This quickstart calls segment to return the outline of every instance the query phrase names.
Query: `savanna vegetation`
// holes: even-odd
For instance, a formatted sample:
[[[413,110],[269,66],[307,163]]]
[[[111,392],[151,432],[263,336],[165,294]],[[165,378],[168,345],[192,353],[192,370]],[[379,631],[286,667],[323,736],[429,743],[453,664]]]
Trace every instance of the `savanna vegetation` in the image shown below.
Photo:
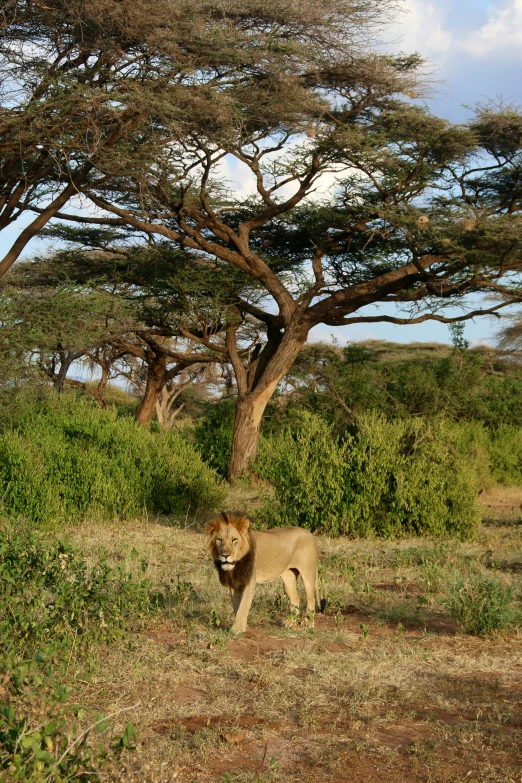
[[[468,123],[454,125],[426,109],[429,67],[418,54],[384,55],[379,36],[398,11],[394,0],[120,0],[6,0],[0,10],[0,236],[7,237],[0,262],[0,780],[9,783],[228,781],[255,783],[353,779],[394,783],[518,783],[521,763],[517,695],[521,649],[522,365],[520,355],[522,114],[518,106],[489,102],[472,109]],[[244,506],[259,526],[300,525],[318,533],[325,609],[314,630],[281,630],[286,605],[278,583],[259,591],[252,610],[252,628],[243,640],[230,637],[228,596],[219,589],[199,528],[209,513]],[[451,344],[308,343],[312,328],[378,322],[409,325],[431,320],[449,324]],[[470,348],[465,335],[466,319],[505,312],[513,316],[495,348]]]

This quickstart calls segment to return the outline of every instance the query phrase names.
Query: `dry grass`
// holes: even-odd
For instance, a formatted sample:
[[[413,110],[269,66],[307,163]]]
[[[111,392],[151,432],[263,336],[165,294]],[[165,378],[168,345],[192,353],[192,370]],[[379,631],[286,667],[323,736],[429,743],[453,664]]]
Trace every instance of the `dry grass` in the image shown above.
[[[522,659],[522,635],[514,633],[480,639],[464,636],[446,612],[442,591],[453,569],[474,568],[520,586],[517,569],[509,567],[520,559],[522,531],[521,527],[484,527],[479,541],[470,544],[436,543],[418,539],[400,542],[320,540],[323,590],[328,599],[327,614],[318,617],[315,630],[288,630],[280,627],[288,606],[279,582],[258,588],[246,636],[233,639],[225,629],[232,617],[227,594],[219,585],[201,533],[145,522],[121,527],[85,527],[70,534],[95,558],[103,548],[113,562],[124,562],[130,571],[144,571],[159,586],[169,583],[173,589],[169,605],[155,622],[137,632],[124,644],[103,650],[94,665],[92,681],[80,696],[86,704],[109,713],[140,701],[133,719],[139,733],[139,744],[124,779],[157,783],[230,780],[239,783],[250,781],[327,781],[459,783],[521,783],[522,716],[520,710]]]
[[[497,485],[481,493],[479,500],[483,510],[484,519],[490,524],[498,524],[521,521],[522,515],[522,487],[508,487]]]

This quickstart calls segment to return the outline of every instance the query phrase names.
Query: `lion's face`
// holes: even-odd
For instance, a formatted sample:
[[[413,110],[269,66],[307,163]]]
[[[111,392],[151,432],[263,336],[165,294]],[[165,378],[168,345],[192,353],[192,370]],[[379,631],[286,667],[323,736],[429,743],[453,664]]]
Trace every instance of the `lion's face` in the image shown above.
[[[211,535],[209,546],[212,557],[223,571],[232,571],[238,561],[242,559],[248,552],[250,547],[248,537],[249,519],[236,515],[222,513],[220,517],[207,525],[206,530]]]

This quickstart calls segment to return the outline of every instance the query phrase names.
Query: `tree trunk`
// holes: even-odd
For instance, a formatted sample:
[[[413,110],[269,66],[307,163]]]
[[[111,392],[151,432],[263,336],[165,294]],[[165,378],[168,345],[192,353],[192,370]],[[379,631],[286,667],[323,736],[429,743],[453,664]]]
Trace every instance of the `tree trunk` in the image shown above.
[[[88,174],[92,168],[92,164],[86,164],[83,168],[54,200],[46,206],[36,218],[26,227],[21,231],[18,237],[0,263],[0,277],[2,277],[11,267],[21,254],[28,243],[54,216],[69,200],[70,198],[78,193],[80,184],[85,181]]]
[[[149,363],[145,393],[143,398],[136,409],[135,421],[143,427],[149,427],[155,408],[156,404],[159,399],[162,390],[168,380],[168,376],[166,367],[167,361],[165,356],[160,354],[152,364]]]
[[[155,409],[157,418],[162,430],[165,431],[172,429],[173,423],[176,416],[182,411],[186,403],[182,403],[176,410],[172,411],[172,407],[175,401],[188,384],[186,383],[179,387],[169,388],[167,383],[161,391],[156,402]]]
[[[260,425],[265,409],[279,382],[286,374],[295,361],[306,341],[308,332],[301,326],[290,326],[283,336],[279,346],[273,353],[269,361],[260,374],[254,376],[252,380],[254,388],[245,394],[240,392],[236,404],[232,450],[229,468],[229,480],[237,478],[244,474],[258,456]]]
[[[101,365],[102,373],[101,378],[95,391],[94,395],[104,410],[108,410],[108,405],[105,399],[104,394],[105,389],[109,380],[110,374],[110,363],[104,363]]]
[[[60,394],[63,392],[67,374],[73,361],[74,361],[75,355],[69,352],[63,352],[59,352],[60,366],[58,373],[54,377],[54,386],[56,391]]]
[[[136,409],[135,421],[143,427],[149,427],[155,408],[156,403],[158,399],[164,384],[161,379],[155,375],[148,375],[145,393],[143,398]]]
[[[256,459],[258,455],[259,437],[261,420],[269,398],[265,401],[256,398],[255,394],[250,394],[244,397],[238,397],[235,410],[234,431],[230,464],[229,469],[229,479],[237,478],[246,472],[248,468]]]

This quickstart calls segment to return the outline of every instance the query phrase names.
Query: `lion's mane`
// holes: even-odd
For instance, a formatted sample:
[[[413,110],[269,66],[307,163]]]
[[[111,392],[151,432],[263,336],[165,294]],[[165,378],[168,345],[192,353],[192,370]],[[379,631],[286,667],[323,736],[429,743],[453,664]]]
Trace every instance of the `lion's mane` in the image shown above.
[[[227,587],[235,589],[243,589],[251,580],[254,572],[256,551],[255,540],[248,520],[244,515],[222,512],[218,518],[208,524],[206,530],[210,533],[209,550],[217,570],[221,584]],[[216,549],[215,540],[224,526],[230,526],[236,530],[240,541],[237,560],[233,569],[229,571],[224,571]]]

